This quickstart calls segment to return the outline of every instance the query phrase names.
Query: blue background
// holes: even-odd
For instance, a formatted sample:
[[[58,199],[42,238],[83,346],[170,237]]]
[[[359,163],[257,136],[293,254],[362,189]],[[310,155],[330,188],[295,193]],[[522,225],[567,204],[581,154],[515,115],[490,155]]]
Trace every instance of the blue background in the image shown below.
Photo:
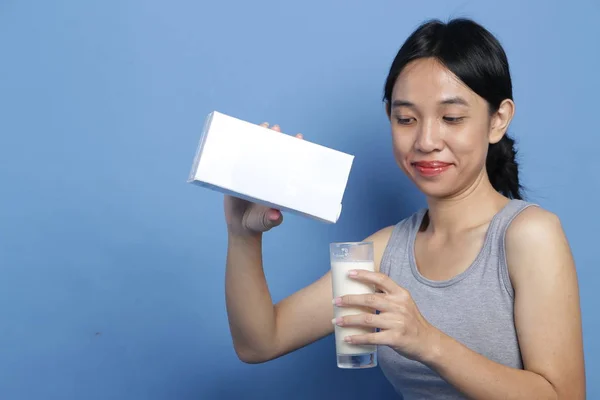
[[[501,38],[511,61],[518,112],[510,132],[519,140],[524,180],[531,198],[561,216],[575,255],[581,287],[589,398],[600,398],[600,365],[597,228],[599,224],[598,123],[600,4],[593,0],[539,5],[520,1],[432,1],[423,3],[392,1],[182,1],[51,1],[1,0],[0,7],[0,399],[270,399],[389,398],[395,395],[379,370],[343,371],[335,367],[332,337],[264,365],[245,365],[236,358],[231,343],[224,303],[224,263],[226,239],[221,195],[186,183],[205,115],[215,109],[249,121],[279,123],[287,133],[302,132],[307,139],[357,155],[338,225],[328,225],[288,215],[284,225],[265,238],[265,269],[275,302],[313,281],[328,269],[327,243],[334,240],[360,240],[375,230],[394,223],[423,205],[423,200],[394,164],[381,96],[388,67],[406,36],[426,18],[474,17]]]

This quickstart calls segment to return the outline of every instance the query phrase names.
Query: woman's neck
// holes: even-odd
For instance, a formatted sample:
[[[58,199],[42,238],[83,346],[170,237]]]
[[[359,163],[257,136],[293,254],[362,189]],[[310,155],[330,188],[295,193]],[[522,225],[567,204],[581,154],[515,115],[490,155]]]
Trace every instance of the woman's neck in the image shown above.
[[[469,189],[454,197],[445,199],[431,198],[427,198],[428,208],[428,221],[427,232],[438,234],[449,235],[467,230],[484,224],[490,221],[493,216],[503,208],[509,201],[506,197],[497,192],[491,185],[486,176],[481,176]]]

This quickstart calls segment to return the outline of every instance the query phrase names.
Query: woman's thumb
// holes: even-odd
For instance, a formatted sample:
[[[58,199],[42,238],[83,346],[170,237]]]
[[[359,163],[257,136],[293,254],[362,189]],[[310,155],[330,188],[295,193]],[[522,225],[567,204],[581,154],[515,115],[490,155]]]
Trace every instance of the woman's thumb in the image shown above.
[[[262,232],[268,231],[268,230],[281,224],[283,219],[282,213],[278,210],[265,207],[250,207],[246,212],[244,216],[244,226],[248,229],[253,231]]]

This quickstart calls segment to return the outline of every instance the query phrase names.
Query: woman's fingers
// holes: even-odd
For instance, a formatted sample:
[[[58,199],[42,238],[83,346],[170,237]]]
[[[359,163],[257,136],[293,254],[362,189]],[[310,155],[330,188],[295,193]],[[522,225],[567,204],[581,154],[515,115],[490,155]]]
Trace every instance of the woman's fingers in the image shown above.
[[[270,129],[274,130],[278,132],[282,132],[281,129],[281,128],[278,124],[274,124]],[[261,126],[265,128],[269,128],[270,127],[270,124],[268,122],[264,122],[258,125]],[[304,138],[302,134],[300,133],[296,134],[295,137],[299,139],[303,139]]]

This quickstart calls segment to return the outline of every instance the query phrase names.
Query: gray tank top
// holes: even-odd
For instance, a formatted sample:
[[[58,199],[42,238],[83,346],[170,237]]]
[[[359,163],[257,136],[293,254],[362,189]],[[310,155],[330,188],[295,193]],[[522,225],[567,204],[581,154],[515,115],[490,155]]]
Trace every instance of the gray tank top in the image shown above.
[[[473,262],[463,273],[444,281],[432,281],[421,275],[417,269],[414,254],[414,246],[416,235],[427,210],[423,209],[398,223],[395,227],[383,255],[380,269],[402,287],[408,290],[422,314],[431,324],[473,350],[496,362],[515,368],[523,368],[514,322],[514,293],[509,277],[504,252],[504,241],[506,230],[513,219],[524,209],[535,204],[519,200],[512,200],[494,216],[488,228],[483,246]],[[422,399],[465,399],[462,395],[433,371],[421,363],[407,359],[387,346],[379,346],[378,351],[378,361],[383,373],[405,400]]]

